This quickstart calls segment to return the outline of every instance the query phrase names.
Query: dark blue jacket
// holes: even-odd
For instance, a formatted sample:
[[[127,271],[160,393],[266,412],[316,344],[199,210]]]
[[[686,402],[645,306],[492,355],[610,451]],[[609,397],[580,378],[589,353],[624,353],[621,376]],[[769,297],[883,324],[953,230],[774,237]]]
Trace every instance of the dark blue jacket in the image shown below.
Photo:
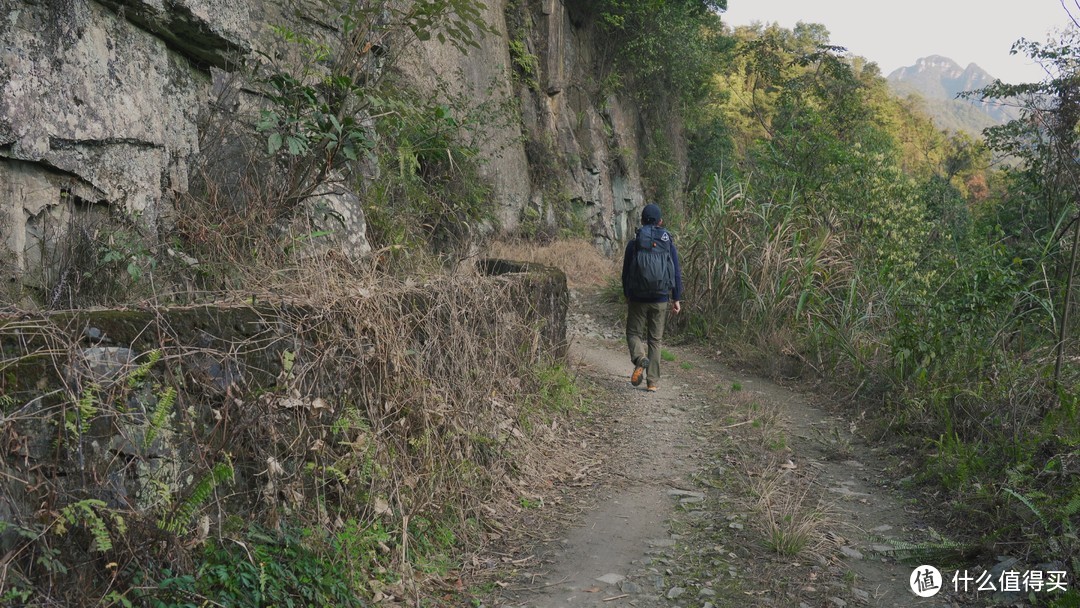
[[[624,295],[629,301],[644,303],[660,303],[669,301],[669,296],[662,296],[658,298],[645,298],[633,297],[628,291],[628,275],[637,251],[635,238],[628,243],[624,254],[624,259],[621,277]],[[670,301],[681,301],[682,281],[680,263],[673,237],[665,229],[661,228],[669,238],[668,242],[674,266],[675,283],[670,297]]]

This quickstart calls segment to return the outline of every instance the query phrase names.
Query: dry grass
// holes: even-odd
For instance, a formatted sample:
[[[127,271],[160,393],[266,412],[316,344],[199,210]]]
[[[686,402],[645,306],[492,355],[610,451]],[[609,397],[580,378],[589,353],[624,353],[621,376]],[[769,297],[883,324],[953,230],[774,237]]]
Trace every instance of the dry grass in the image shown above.
[[[828,549],[827,529],[836,525],[834,508],[820,498],[820,491],[812,477],[797,469],[788,457],[787,429],[779,406],[748,391],[739,390],[724,393],[722,406],[725,432],[729,435],[728,446],[732,453],[727,462],[738,463],[736,476],[743,489],[739,502],[745,511],[752,514],[753,527],[760,535],[760,542],[768,551],[790,558],[807,552],[820,555]]]
[[[834,222],[808,216],[793,200],[756,202],[745,195],[745,184],[738,182],[728,183],[718,178],[699,196],[690,225],[679,246],[685,252],[683,265],[689,300],[695,302],[696,312],[713,324],[725,323],[741,327],[750,337],[759,341],[780,329],[805,323],[818,305],[846,287],[854,271],[852,258],[845,235],[833,229]]]
[[[825,530],[833,525],[830,507],[815,496],[812,480],[789,470],[782,469],[778,466],[770,472],[748,478],[748,495],[754,499],[749,506],[751,511],[757,515],[754,519],[763,535],[766,548],[782,556],[796,556],[806,551],[821,553],[827,546]]]
[[[176,469],[146,473],[135,459],[86,459],[87,479],[128,479],[165,492],[167,501],[115,510],[128,522],[127,532],[112,530],[115,550],[109,555],[122,572],[133,572],[148,558],[183,573],[203,538],[236,534],[228,520],[326,529],[331,535],[352,519],[363,528],[377,525],[391,534],[383,563],[410,580],[418,545],[409,522],[431,522],[448,528],[463,547],[484,544],[483,527],[476,526],[512,509],[523,495],[573,472],[577,424],[551,421],[573,415],[573,408],[538,402],[549,361],[536,317],[514,302],[532,301],[522,278],[428,276],[423,283],[380,277],[351,283],[341,268],[317,280],[291,286],[295,301],[266,300],[273,293],[261,287],[243,298],[262,322],[255,336],[227,335],[207,324],[204,345],[186,345],[168,312],[139,332],[160,345],[161,357],[145,380],[115,382],[111,393],[91,392],[68,375],[51,408],[32,407],[36,389],[8,390],[0,436],[34,433],[30,414],[41,428],[63,428],[81,401],[102,397],[81,412],[94,417],[56,439],[57,465],[81,471],[88,446],[122,440],[140,446],[132,413],[120,406],[173,386],[179,393],[177,404],[154,435],[174,437]],[[0,556],[6,574],[46,586],[41,593],[85,605],[97,604],[104,586],[127,584],[90,575],[78,581],[48,574],[31,559],[42,552],[63,548],[62,555],[81,560],[92,554],[82,534],[61,537],[45,532]],[[46,504],[55,510],[98,493],[75,475],[38,485],[30,497],[15,483],[0,485],[5,500],[28,508],[15,514],[13,525],[34,532],[45,513],[33,513],[33,505]],[[46,345],[30,355],[58,370],[68,369],[70,358],[86,347],[76,342],[84,326],[59,326],[48,321],[0,324],[0,339],[5,333]],[[223,462],[235,469],[235,483],[195,502],[191,500],[200,481]],[[195,377],[205,362],[258,374],[262,382],[246,372],[219,390]],[[288,285],[300,276],[286,272],[266,278],[266,284]],[[379,565],[359,556],[350,566],[360,573]],[[30,472],[17,463],[5,479],[27,479]],[[0,372],[18,374],[13,358],[0,365]],[[423,593],[403,586],[406,596]],[[159,520],[177,524],[162,529]]]
[[[604,255],[590,242],[584,239],[567,239],[544,244],[500,241],[491,244],[487,254],[492,257],[544,264],[558,268],[566,274],[569,286],[573,288],[594,287],[603,287],[611,277],[618,274],[621,261]]]

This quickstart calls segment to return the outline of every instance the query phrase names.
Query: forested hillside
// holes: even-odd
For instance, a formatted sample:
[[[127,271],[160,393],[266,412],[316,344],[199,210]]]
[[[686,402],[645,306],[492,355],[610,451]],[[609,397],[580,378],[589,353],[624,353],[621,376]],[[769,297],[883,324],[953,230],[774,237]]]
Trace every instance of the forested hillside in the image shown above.
[[[693,171],[682,228],[692,314],[684,331],[769,361],[796,360],[805,374],[824,378],[878,424],[880,439],[900,441],[912,462],[908,480],[941,505],[957,542],[989,547],[1022,541],[1029,556],[1076,565],[1075,527],[1080,509],[1080,484],[1076,484],[1078,368],[1076,285],[1078,220],[1076,30],[1048,42],[1025,42],[1018,46],[1052,75],[1044,82],[1018,86],[993,85],[971,93],[974,98],[1021,100],[1018,120],[986,130],[981,138],[942,133],[911,100],[894,97],[875,66],[840,53],[822,26],[801,25],[793,31],[772,27],[720,29],[731,41],[706,84],[709,91],[689,115]],[[1019,160],[1015,166],[995,162],[1009,156]]]

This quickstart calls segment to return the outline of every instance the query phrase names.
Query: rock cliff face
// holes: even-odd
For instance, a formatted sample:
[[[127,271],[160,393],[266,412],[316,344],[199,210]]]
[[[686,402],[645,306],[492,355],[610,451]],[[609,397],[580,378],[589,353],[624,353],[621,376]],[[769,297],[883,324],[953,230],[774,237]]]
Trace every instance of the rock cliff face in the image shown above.
[[[161,5],[140,2],[103,4],[79,0],[41,3],[4,0],[0,3],[0,42],[0,196],[0,228],[6,250],[5,279],[45,286],[52,246],[66,232],[76,216],[114,208],[150,227],[156,224],[163,200],[188,188],[190,159],[199,152],[198,118],[206,103],[210,66],[226,66],[226,54],[247,52],[247,34],[235,26],[247,18],[244,7],[222,2],[183,1]]]
[[[541,11],[529,15],[530,44],[539,59],[538,87],[522,91],[524,124],[535,156],[554,150],[557,162],[548,165],[571,203],[580,207],[599,245],[609,249],[624,239],[637,223],[637,217],[645,203],[641,173],[644,128],[640,111],[632,103],[603,91],[602,82],[612,69],[612,57],[600,57],[595,30],[588,24],[576,19],[564,4],[556,0],[543,0]],[[541,159],[534,158],[534,166],[545,166]],[[536,205],[540,198],[535,193],[531,202]],[[535,146],[537,140],[551,145]]]
[[[617,246],[637,224],[637,216],[645,202],[642,174],[644,126],[640,111],[633,103],[604,91],[603,81],[614,71],[614,58],[603,55],[597,29],[573,9],[574,3],[557,0],[513,0],[489,3],[484,19],[500,33],[481,40],[481,47],[462,54],[434,42],[422,45],[404,63],[404,68],[419,84],[440,77],[453,80],[460,91],[471,92],[476,98],[510,96],[518,99],[521,116],[520,123],[489,127],[482,147],[486,161],[482,172],[494,185],[502,227],[512,231],[523,217],[537,218],[540,223],[556,224],[559,213],[575,215],[587,225],[599,247],[609,250]],[[529,64],[525,71],[518,66],[516,76],[514,63]]]
[[[214,0],[62,0],[55,2],[0,0],[0,231],[6,251],[0,262],[6,281],[45,284],[50,244],[62,235],[77,215],[117,211],[153,228],[167,205],[188,189],[193,161],[200,153],[200,116],[207,112],[214,94],[212,72],[220,74],[263,45],[271,26],[282,22],[294,9],[269,3]],[[569,209],[586,223],[599,246],[610,249],[625,237],[643,203],[641,139],[644,129],[634,104],[601,91],[605,68],[592,27],[559,0],[490,1],[483,17],[499,34],[486,36],[467,55],[434,41],[413,46],[398,65],[420,86],[445,78],[464,96],[519,102],[520,120],[490,125],[482,138],[483,176],[492,184],[501,227],[513,231],[524,216],[550,223]],[[511,46],[536,63],[529,81],[513,76]],[[362,244],[363,222],[352,222]],[[508,34],[508,15],[517,29]]]

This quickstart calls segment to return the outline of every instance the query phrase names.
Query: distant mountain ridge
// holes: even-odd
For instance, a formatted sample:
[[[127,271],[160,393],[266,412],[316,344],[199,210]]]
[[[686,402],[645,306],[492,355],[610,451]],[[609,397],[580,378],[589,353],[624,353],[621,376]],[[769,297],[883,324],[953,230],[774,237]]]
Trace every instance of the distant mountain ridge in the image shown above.
[[[1005,123],[1015,117],[1011,108],[976,100],[956,99],[957,94],[978,89],[993,83],[995,78],[973,62],[964,68],[952,59],[937,54],[919,59],[914,65],[896,69],[886,77],[894,92],[900,95],[917,94],[925,100],[927,110],[939,128],[957,131],[965,131],[978,136],[984,128]]]

